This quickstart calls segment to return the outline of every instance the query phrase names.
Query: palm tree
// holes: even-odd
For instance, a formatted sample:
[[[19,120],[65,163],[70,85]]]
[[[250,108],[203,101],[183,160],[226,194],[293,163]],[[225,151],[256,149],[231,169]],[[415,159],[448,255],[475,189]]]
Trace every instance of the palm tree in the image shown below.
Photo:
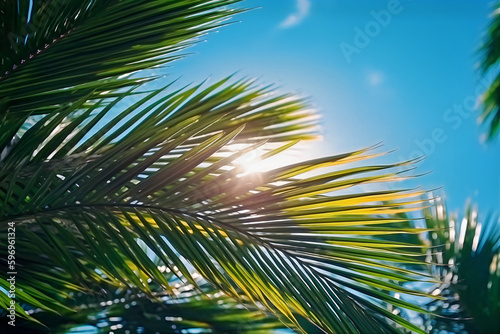
[[[260,173],[247,173],[237,160],[250,152],[259,152],[262,160],[279,154],[300,140],[314,138],[312,114],[304,101],[289,94],[276,94],[274,87],[260,87],[251,80],[227,78],[214,83],[176,89],[171,82],[158,89],[146,89],[143,83],[156,79],[138,71],[155,68],[182,57],[181,52],[201,36],[241,10],[233,7],[237,0],[165,0],[1,1],[2,41],[0,91],[0,231],[4,256],[0,262],[0,302],[6,313],[13,299],[19,327],[32,328],[42,321],[62,332],[67,324],[96,324],[98,319],[108,319],[108,324],[123,316],[133,328],[150,321],[148,315],[162,316],[170,327],[161,331],[175,333],[186,328],[204,329],[209,332],[234,331],[235,317],[257,317],[263,324],[249,324],[249,332],[266,332],[278,327],[270,315],[296,331],[311,333],[302,318],[326,333],[400,333],[405,329],[424,334],[424,330],[387,310],[390,305],[426,312],[414,303],[393,297],[395,293],[429,297],[424,291],[403,287],[399,282],[430,280],[420,269],[425,266],[420,243],[372,239],[373,235],[413,234],[428,231],[413,227],[409,219],[397,215],[422,209],[421,191],[401,190],[360,191],[356,186],[405,179],[399,168],[412,169],[413,161],[385,165],[358,163],[376,157],[367,149],[301,162]],[[92,306],[97,293],[115,299],[140,298],[143,312],[130,314],[119,305]],[[211,313],[220,309],[200,297],[215,291],[219,297],[211,302],[246,306],[248,311],[229,309],[229,319],[221,321]],[[10,284],[8,272],[16,271],[15,299],[9,297]],[[183,306],[176,283],[191,294]],[[198,307],[207,307],[207,313],[193,312]],[[116,331],[126,328],[119,321]],[[204,300],[202,306],[192,296]]]

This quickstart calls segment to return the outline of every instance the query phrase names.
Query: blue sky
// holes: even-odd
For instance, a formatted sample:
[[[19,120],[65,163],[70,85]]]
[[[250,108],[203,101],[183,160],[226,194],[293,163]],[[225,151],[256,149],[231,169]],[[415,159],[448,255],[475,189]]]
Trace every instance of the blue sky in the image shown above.
[[[198,82],[207,78],[219,79],[237,71],[242,76],[258,77],[263,83],[277,83],[282,91],[292,91],[311,98],[321,117],[321,131],[323,139],[306,152],[305,156],[341,153],[383,142],[383,150],[398,150],[383,159],[390,161],[403,160],[423,154],[428,158],[418,166],[420,172],[433,172],[410,182],[428,189],[443,187],[450,209],[463,209],[467,199],[479,204],[480,211],[498,210],[500,206],[500,168],[499,143],[484,143],[480,140],[483,130],[477,124],[478,109],[475,103],[478,91],[484,91],[484,82],[476,69],[479,57],[476,51],[488,21],[490,3],[486,1],[412,1],[408,0],[394,1],[274,0],[248,0],[242,3],[248,7],[261,7],[234,18],[240,21],[207,36],[207,41],[190,49],[193,55],[175,63],[167,71],[174,78],[182,75],[181,83]],[[375,23],[377,15],[380,23]]]

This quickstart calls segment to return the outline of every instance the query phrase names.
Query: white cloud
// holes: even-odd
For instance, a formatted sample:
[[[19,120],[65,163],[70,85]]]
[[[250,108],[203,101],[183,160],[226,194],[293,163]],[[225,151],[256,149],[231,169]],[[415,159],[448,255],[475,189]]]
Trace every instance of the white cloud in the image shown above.
[[[296,6],[297,8],[296,12],[293,13],[288,16],[285,20],[281,22],[280,27],[283,28],[288,28],[296,25],[302,22],[305,17],[309,14],[311,4],[310,0],[297,0]]]

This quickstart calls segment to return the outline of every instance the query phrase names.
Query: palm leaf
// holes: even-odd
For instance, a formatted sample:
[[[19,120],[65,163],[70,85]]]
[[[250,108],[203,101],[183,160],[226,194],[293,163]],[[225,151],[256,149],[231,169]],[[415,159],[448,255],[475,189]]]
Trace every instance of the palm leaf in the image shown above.
[[[171,294],[167,293],[158,285],[152,284],[150,295],[107,284],[103,281],[95,290],[74,292],[68,289],[68,296],[62,296],[60,290],[56,295],[64,300],[68,309],[60,315],[44,312],[38,308],[27,307],[27,312],[38,319],[54,333],[82,332],[105,333],[151,332],[172,333],[198,332],[205,333],[235,333],[272,334],[276,330],[285,328],[282,323],[248,303],[240,304],[220,292],[193,272],[197,286],[185,284],[170,269],[160,265],[162,261],[157,257],[151,255],[151,260],[156,264],[161,273],[173,288]],[[23,322],[16,325],[17,329],[32,333],[45,333],[47,328],[32,322]],[[142,242],[141,247],[146,252],[147,248]]]
[[[75,101],[90,94],[96,98],[104,94],[113,95],[112,91],[148,80],[140,77],[132,78],[126,75],[134,72],[160,66],[183,56],[178,52],[195,43],[196,38],[210,30],[220,26],[229,16],[240,11],[226,7],[240,0],[218,0],[214,1],[192,0],[179,1],[167,0],[156,1],[142,0],[88,0],[84,1],[42,0],[24,1],[0,1],[0,13],[1,17],[0,36],[1,55],[0,60],[0,95],[2,102],[0,117],[4,119],[6,112],[23,115],[46,113],[58,104]]]
[[[70,281],[81,289],[93,284],[111,284],[152,294],[148,278],[170,293],[174,290],[136,240],[141,240],[173,271],[184,277],[185,283],[196,284],[183,259],[219,290],[239,301],[249,300],[266,308],[281,320],[300,330],[299,318],[304,317],[326,332],[354,333],[363,332],[399,333],[395,324],[422,334],[421,329],[387,310],[386,304],[394,304],[421,312],[426,310],[392,297],[389,291],[427,297],[423,292],[402,287],[394,282],[426,279],[419,271],[401,268],[401,264],[424,265],[419,245],[387,241],[376,243],[370,236],[428,232],[404,226],[406,220],[396,217],[397,213],[419,211],[424,205],[419,193],[402,190],[364,193],[343,191],[361,184],[387,182],[406,178],[392,169],[412,163],[359,166],[354,164],[372,157],[364,150],[302,162],[261,173],[246,174],[235,161],[245,152],[261,146],[271,148],[261,158],[280,153],[290,140],[310,138],[311,123],[302,101],[288,96],[269,96],[269,88],[256,89],[247,80],[227,83],[229,78],[206,88],[198,87],[167,93],[160,90],[149,93],[102,125],[106,115],[115,112],[114,100],[97,101],[91,108],[86,100],[60,107],[35,124],[13,145],[8,137],[0,144],[9,149],[0,164],[0,217],[4,234],[7,222],[15,222],[21,243],[19,271],[46,273],[47,263],[58,272],[59,285]],[[34,291],[31,297],[43,303],[39,287],[30,280],[21,288]],[[323,167],[337,168],[311,176],[304,174]],[[233,152],[234,145],[245,145],[243,152]],[[389,226],[400,221],[402,226]],[[41,254],[37,261],[32,254]],[[115,99],[122,100],[125,92]]]
[[[434,332],[442,331],[476,333],[497,333],[500,329],[500,321],[498,317],[500,310],[500,272],[499,268],[500,248],[500,220],[492,216],[481,217],[476,210],[469,206],[466,211],[465,216],[460,220],[453,216],[448,216],[444,203],[437,201],[435,205],[426,212],[427,217],[426,226],[437,229],[426,238],[426,242],[441,250],[432,255],[434,261],[440,264],[436,269],[436,275],[443,277],[442,284],[436,287],[434,293],[439,293],[447,298],[443,301],[435,301],[429,305],[433,311],[442,316],[432,319],[432,327]]]
[[[483,101],[484,107],[480,119],[483,124],[487,124],[489,128],[487,134],[487,138],[491,140],[497,135],[500,127],[500,112],[499,108],[500,104],[500,75],[496,69],[500,59],[500,17],[499,4],[495,4],[487,34],[480,50],[483,55],[481,66],[483,73],[491,71],[495,74],[495,78],[492,84],[487,89],[483,97]]]

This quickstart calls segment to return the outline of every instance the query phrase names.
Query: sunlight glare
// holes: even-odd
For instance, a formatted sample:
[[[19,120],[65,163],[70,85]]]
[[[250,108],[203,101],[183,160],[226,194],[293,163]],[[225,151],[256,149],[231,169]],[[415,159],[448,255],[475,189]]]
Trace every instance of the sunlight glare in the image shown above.
[[[266,158],[266,153],[279,148],[283,146],[283,144],[270,143],[258,147],[244,154],[233,161],[236,166],[243,171],[237,177],[242,177],[251,174],[258,174],[268,172],[268,171],[309,159],[317,157],[321,152],[318,151],[318,143],[322,137],[318,137],[314,143],[311,141],[301,141],[282,151]],[[227,147],[235,154],[243,150],[248,149],[249,145],[247,144],[232,144]]]
[[[289,163],[296,161],[297,157],[293,156],[289,150],[280,153],[275,156],[270,157],[266,159],[262,159],[262,156],[271,149],[267,146],[262,146],[251,151],[234,160],[234,163],[244,171],[237,177],[242,177],[251,174],[263,173],[273,169],[281,167]],[[241,144],[234,144],[229,148],[235,153],[247,147],[249,145]]]
[[[261,157],[265,152],[264,148],[259,147],[251,151],[240,157],[234,161],[235,163],[243,168],[244,172],[238,175],[239,177],[253,173],[261,173],[269,170],[273,168],[272,164],[269,163],[269,159],[262,160]],[[242,147],[232,147],[231,150],[238,151]],[[233,146],[239,146],[238,144]]]

